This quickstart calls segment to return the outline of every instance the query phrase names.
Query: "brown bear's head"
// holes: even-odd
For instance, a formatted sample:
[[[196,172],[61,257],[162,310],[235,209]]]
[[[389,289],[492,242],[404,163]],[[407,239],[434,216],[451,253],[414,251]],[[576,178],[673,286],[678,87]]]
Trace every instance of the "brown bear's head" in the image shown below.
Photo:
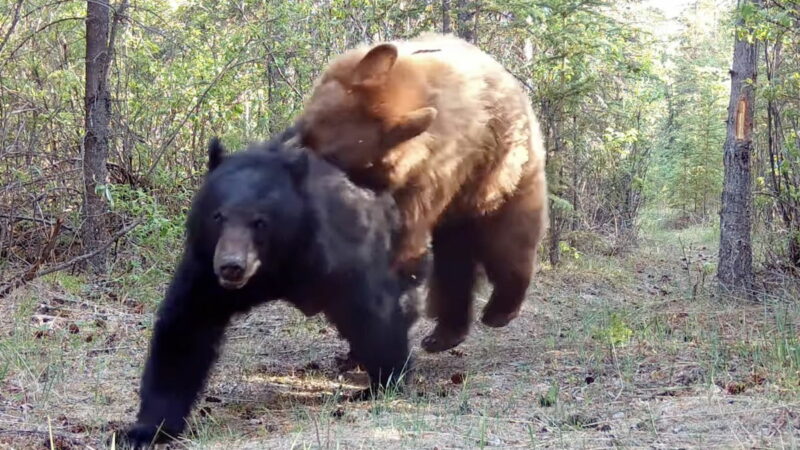
[[[299,121],[302,144],[350,174],[368,169],[380,162],[387,152],[398,145],[419,135],[428,129],[436,118],[437,110],[430,106],[424,79],[420,71],[408,62],[398,61],[398,50],[393,44],[381,44],[366,52],[355,50],[345,54],[331,64],[318,82]]]

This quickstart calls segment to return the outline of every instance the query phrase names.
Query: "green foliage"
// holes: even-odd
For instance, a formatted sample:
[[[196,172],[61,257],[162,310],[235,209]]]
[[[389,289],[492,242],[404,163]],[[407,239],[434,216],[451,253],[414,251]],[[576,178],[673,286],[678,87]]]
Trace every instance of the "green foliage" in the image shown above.
[[[800,45],[797,0],[780,3],[766,0],[762,9],[747,4],[734,13],[733,2],[695,1],[681,13],[677,33],[663,31],[673,23],[657,10],[632,0],[545,0],[537,2],[496,0],[480,2],[475,22],[465,23],[451,10],[454,29],[472,28],[479,46],[494,56],[523,84],[538,115],[548,151],[547,168],[551,210],[551,257],[575,250],[562,235],[578,231],[635,237],[642,208],[648,203],[678,211],[685,221],[713,219],[719,205],[729,66],[734,31],[763,44],[773,60],[756,82],[759,116],[756,130],[757,214],[785,240],[787,252],[800,247],[794,229],[800,228]],[[279,2],[189,0],[173,1],[135,1],[115,23],[115,60],[109,77],[112,94],[111,177],[97,188],[120,216],[148,218],[130,237],[132,262],[120,261],[117,267],[127,273],[163,273],[173,264],[189,199],[205,172],[206,144],[212,136],[221,136],[230,148],[239,148],[283,129],[295,120],[317,76],[333,56],[362,43],[407,38],[442,28],[442,2],[311,0]],[[84,98],[85,2],[24,1],[14,22],[16,2],[0,2],[0,180],[7,185],[13,211],[28,216],[69,219],[72,229],[79,229]],[[763,117],[767,101],[778,111],[770,132]],[[748,26],[733,30],[733,13],[742,17]],[[763,151],[772,135],[771,153]]]
[[[769,248],[766,253],[767,264],[773,267],[794,270],[800,267],[800,244],[796,230],[800,229],[800,51],[800,2],[792,0],[785,4],[772,1],[765,2],[762,8],[744,8],[739,11],[745,24],[741,31],[747,34],[747,38],[758,43],[763,50],[759,70],[760,77],[755,84],[757,99],[759,103],[756,107],[756,121],[766,124],[756,132],[756,143],[760,151],[758,156],[761,163],[756,168],[758,175],[756,188],[765,198],[756,198],[757,214],[763,217],[765,235],[784,235],[782,242]]]
[[[581,255],[579,251],[575,248],[571,246],[568,242],[561,240],[558,244],[560,253],[570,258],[575,260],[580,259]]]
[[[633,336],[633,330],[630,328],[622,317],[616,313],[612,313],[608,318],[608,322],[604,327],[596,329],[594,334],[595,338],[612,347],[620,347],[625,345],[630,341]]]
[[[560,392],[559,385],[555,382],[551,384],[548,390],[545,394],[540,394],[538,400],[540,407],[550,407],[555,406],[558,402],[559,390]]]
[[[668,113],[664,126],[666,137],[657,149],[653,175],[653,194],[662,196],[666,204],[681,213],[683,220],[707,220],[717,212],[722,186],[722,149],[725,138],[725,122],[729,81],[726,68],[729,64],[732,42],[728,35],[725,15],[720,16],[716,3],[709,0],[696,1],[696,7],[684,15],[685,28],[678,36],[678,50],[667,58],[669,83],[666,98]]]
[[[169,278],[180,256],[183,244],[185,216],[188,211],[190,192],[183,192],[183,199],[172,199],[182,206],[180,213],[173,212],[155,196],[141,189],[135,189],[125,185],[114,185],[111,190],[115,212],[124,216],[147,218],[128,235],[123,252],[122,264],[116,270],[121,274],[118,280],[124,287],[123,291],[135,296],[140,300],[153,303],[161,299],[162,292],[159,284]]]
[[[78,296],[82,294],[85,287],[86,280],[80,277],[66,273],[54,273],[46,276],[46,279],[58,286],[66,292],[72,295]]]

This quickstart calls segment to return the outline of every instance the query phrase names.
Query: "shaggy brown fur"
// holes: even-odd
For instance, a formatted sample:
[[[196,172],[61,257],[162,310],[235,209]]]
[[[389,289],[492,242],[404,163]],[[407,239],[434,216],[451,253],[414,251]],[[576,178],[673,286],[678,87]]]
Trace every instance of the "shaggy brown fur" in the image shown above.
[[[354,181],[375,189],[391,189],[404,217],[404,233],[398,245],[396,264],[402,270],[410,270],[424,253],[432,233],[434,266],[427,312],[438,321],[435,331],[422,342],[426,351],[442,351],[458,345],[468,335],[477,265],[482,264],[494,289],[481,321],[490,326],[503,327],[517,316],[534,269],[537,249],[547,225],[547,192],[544,168],[545,156],[539,126],[520,83],[495,60],[477,48],[455,37],[427,34],[416,39],[354,49],[336,58],[317,82],[301,118],[303,143],[347,172]]]

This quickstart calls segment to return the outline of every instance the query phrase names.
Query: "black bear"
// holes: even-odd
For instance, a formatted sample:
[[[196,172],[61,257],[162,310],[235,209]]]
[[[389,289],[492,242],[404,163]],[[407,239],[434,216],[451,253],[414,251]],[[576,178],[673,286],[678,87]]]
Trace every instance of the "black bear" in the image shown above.
[[[402,279],[390,270],[392,245],[399,229],[399,216],[392,198],[353,186],[342,172],[304,150],[293,148],[285,142],[293,133],[287,132],[270,142],[228,156],[216,138],[209,146],[208,175],[194,199],[187,221],[187,233],[183,256],[159,309],[139,393],[141,401],[136,424],[123,434],[123,443],[135,447],[168,440],[182,432],[193,403],[204,386],[230,319],[260,304],[282,298],[309,316],[322,312],[349,344],[352,356],[365,367],[375,388],[397,379],[409,360],[408,330],[417,317],[415,308],[404,302],[425,277],[423,272]]]

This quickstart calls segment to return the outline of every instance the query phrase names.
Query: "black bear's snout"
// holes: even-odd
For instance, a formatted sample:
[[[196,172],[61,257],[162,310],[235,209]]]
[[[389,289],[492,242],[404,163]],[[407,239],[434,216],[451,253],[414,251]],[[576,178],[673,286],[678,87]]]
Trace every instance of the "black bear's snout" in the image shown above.
[[[227,289],[239,289],[245,286],[250,278],[256,273],[261,264],[254,244],[251,230],[243,226],[230,226],[223,229],[215,250],[214,259],[214,270],[221,286]]]
[[[229,262],[222,265],[220,269],[220,273],[221,277],[228,281],[237,282],[241,281],[244,275],[245,271],[245,267],[237,262]]]

